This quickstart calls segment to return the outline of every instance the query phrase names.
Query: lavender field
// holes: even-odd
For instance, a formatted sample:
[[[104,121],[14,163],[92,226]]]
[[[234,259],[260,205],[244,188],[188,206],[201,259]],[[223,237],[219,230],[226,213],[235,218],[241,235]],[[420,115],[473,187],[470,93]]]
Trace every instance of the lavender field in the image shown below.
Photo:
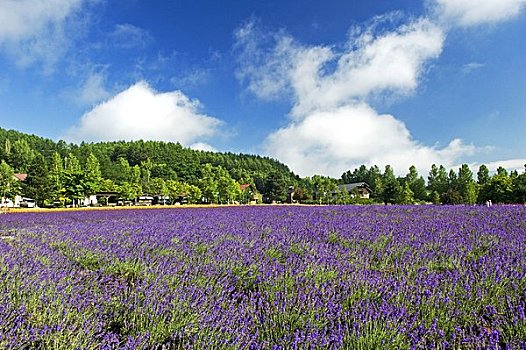
[[[33,213],[3,215],[0,220],[0,349],[424,349],[524,349],[526,345],[526,207],[497,207],[369,206],[365,207],[247,207]]]

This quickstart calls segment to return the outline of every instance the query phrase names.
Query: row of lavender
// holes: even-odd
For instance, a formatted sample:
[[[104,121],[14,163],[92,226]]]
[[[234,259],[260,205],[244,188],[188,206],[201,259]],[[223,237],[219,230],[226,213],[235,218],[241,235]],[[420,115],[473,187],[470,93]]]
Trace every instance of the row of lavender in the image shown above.
[[[89,349],[345,349],[410,348],[425,349],[526,348],[526,207],[370,207],[252,207],[163,210],[8,214],[0,218],[0,320],[0,348]]]

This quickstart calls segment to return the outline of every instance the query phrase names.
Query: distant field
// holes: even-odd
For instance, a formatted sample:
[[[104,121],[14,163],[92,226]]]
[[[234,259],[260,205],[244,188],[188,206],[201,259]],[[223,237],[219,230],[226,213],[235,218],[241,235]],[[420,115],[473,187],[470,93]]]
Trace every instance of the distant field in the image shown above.
[[[263,206],[245,207],[23,213],[0,215],[0,349],[380,349],[384,348],[411,349],[520,349],[526,347],[526,207],[446,207],[424,206],[309,207]]]

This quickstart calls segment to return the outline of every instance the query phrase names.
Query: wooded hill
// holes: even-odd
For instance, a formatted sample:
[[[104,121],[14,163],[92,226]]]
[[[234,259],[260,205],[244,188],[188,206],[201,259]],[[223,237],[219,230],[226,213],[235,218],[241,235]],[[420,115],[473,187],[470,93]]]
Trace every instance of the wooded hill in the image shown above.
[[[28,182],[36,175],[50,177],[55,173],[55,183],[45,185],[48,196],[31,194],[35,197],[45,198],[48,202],[72,190],[64,187],[72,176],[79,180],[80,174],[73,176],[72,172],[82,173],[93,172],[91,181],[100,182],[96,184],[88,184],[86,194],[95,190],[117,191],[130,198],[143,193],[162,194],[157,191],[168,193],[162,182],[172,181],[181,185],[191,185],[201,188],[201,194],[210,202],[235,200],[240,193],[236,193],[234,181],[238,184],[251,184],[268,200],[285,200],[287,186],[297,185],[301,180],[287,166],[272,158],[255,155],[200,151],[186,148],[177,143],[153,141],[109,142],[75,144],[52,140],[11,130],[0,129],[0,157],[16,173],[28,173]],[[230,185],[232,194],[218,187],[219,182],[226,186]],[[130,193],[124,194],[123,186],[135,188]],[[43,161],[44,169],[37,169],[39,157]],[[222,198],[213,192],[224,192]],[[204,184],[208,179],[210,184],[208,189]]]

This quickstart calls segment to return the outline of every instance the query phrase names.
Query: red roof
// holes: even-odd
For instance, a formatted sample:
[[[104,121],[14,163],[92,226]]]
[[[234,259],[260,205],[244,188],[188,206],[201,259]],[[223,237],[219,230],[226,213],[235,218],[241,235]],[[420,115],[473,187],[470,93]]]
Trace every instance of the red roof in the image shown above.
[[[14,175],[17,179],[21,181],[25,181],[27,177],[27,174],[17,173],[14,174]]]
[[[240,187],[241,191],[242,191],[250,187],[252,185],[248,184],[240,184]]]

